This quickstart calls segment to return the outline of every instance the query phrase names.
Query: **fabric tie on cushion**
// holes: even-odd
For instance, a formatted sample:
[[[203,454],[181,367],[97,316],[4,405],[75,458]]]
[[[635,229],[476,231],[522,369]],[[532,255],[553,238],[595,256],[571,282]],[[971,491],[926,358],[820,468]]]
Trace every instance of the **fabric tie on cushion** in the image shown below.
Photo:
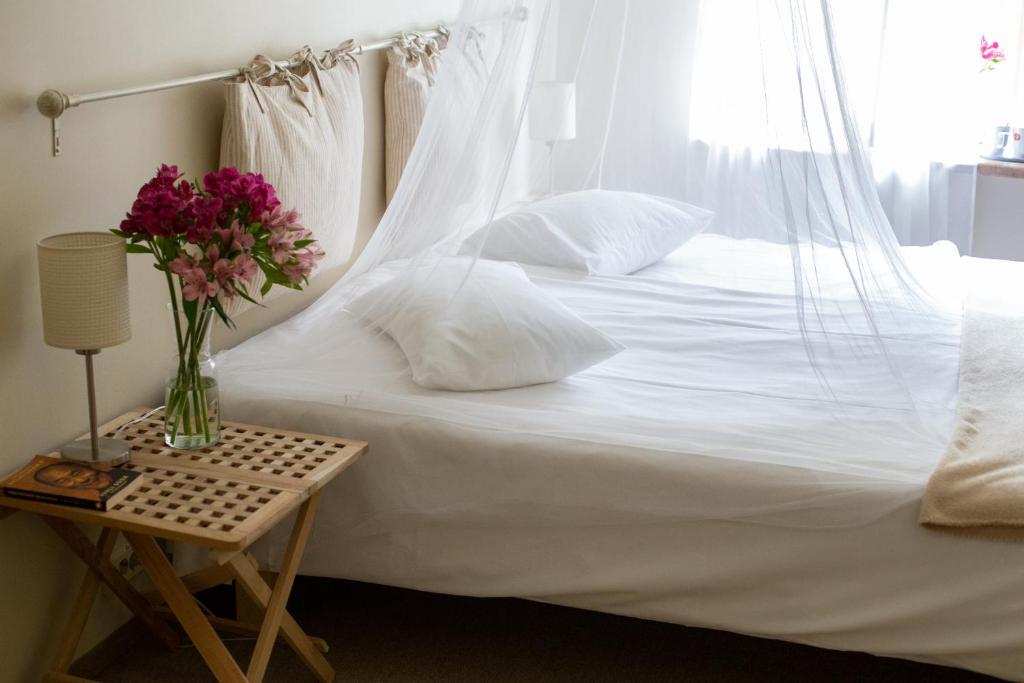
[[[440,39],[429,37],[417,32],[407,32],[400,35],[399,42],[392,48],[395,52],[404,57],[406,66],[412,69],[422,66],[428,85],[433,86],[436,76],[441,54],[447,42],[447,33],[443,31]]]
[[[355,46],[354,39],[349,39],[344,41],[337,46],[326,51],[320,60],[320,64],[323,69],[329,69],[333,68],[343,61],[355,67],[357,72],[359,69],[359,65],[353,53]]]
[[[313,80],[317,86],[317,90],[321,97],[324,95],[324,89],[320,77],[320,71],[324,69],[321,59],[317,57],[310,47],[307,45],[292,55],[289,61],[296,66],[291,67],[296,71],[306,71],[311,74]]]
[[[354,40],[350,39],[343,42],[336,47],[325,51],[322,56],[318,57],[311,48],[307,45],[292,55],[289,61],[294,65],[289,68],[289,72],[300,80],[306,73],[310,74],[321,97],[325,96],[326,92],[321,77],[321,73],[330,69],[342,62],[353,66],[358,73],[359,66],[352,52],[355,46]],[[305,88],[305,82],[301,83]]]
[[[243,74],[261,110],[265,113],[265,108],[257,92],[256,85],[269,86],[286,85],[289,89],[292,98],[302,105],[310,117],[314,114],[306,100],[300,93],[310,94],[309,89],[303,79],[288,69],[282,69],[271,59],[263,55],[256,55],[243,70]]]

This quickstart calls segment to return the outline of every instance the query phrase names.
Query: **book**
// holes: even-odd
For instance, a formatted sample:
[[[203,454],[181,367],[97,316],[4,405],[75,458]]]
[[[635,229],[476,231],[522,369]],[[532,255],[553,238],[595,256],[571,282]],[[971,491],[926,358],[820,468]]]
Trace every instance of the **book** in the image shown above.
[[[137,487],[141,482],[141,474],[124,468],[111,468],[84,462],[64,460],[47,456],[36,456],[23,468],[0,482],[5,496],[102,511],[106,511]]]

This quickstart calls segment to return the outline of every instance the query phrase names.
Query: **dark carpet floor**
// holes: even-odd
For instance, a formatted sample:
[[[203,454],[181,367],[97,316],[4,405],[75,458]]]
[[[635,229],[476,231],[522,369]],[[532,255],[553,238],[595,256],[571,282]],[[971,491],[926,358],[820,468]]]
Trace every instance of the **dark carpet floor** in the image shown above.
[[[855,653],[837,652],[780,642],[510,599],[485,599],[454,597],[338,580],[299,578],[288,608],[309,634],[325,638],[331,647],[327,657],[338,673],[337,680],[351,682],[610,682],[741,682],[792,681],[938,683],[994,681],[968,672]],[[198,682],[212,680],[197,652],[190,647],[170,654],[152,643],[143,628],[127,628],[120,633],[116,661],[103,664],[97,652],[81,658],[73,672],[112,683]],[[288,647],[279,640],[265,680],[271,683],[314,680]],[[228,586],[201,594],[202,601],[216,611],[231,616],[233,595]],[[246,663],[253,640],[240,639],[228,643],[234,655]]]

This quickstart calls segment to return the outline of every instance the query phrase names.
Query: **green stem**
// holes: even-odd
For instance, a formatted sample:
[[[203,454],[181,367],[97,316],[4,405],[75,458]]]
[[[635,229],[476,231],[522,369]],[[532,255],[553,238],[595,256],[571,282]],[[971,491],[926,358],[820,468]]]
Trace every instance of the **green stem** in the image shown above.
[[[198,334],[194,338],[194,354],[192,359],[196,392],[195,397],[201,418],[204,437],[208,442],[210,438],[209,421],[206,399],[206,389],[201,367],[200,356],[209,328],[210,321],[212,317],[212,307],[207,301],[198,320],[199,326]]]
[[[179,423],[183,426],[184,434],[191,436],[201,433],[208,442],[211,438],[205,381],[202,375],[201,359],[205,340],[212,320],[213,309],[211,305],[204,305],[192,323],[186,326],[176,376],[169,393],[167,410],[174,418],[171,434],[171,441],[176,440]]]
[[[182,412],[177,405],[180,400],[181,372],[181,361],[184,352],[185,344],[182,334],[179,309],[177,295],[172,275],[169,270],[164,270],[170,298],[173,322],[176,336],[176,344],[179,360],[178,376],[175,382],[175,387],[171,389],[165,408],[166,414],[173,417],[171,432],[171,442],[175,441],[182,418]]]
[[[182,336],[176,292],[174,285],[172,276],[169,270],[164,270],[168,287],[172,309],[172,316],[175,329],[177,345],[179,356],[183,353],[184,348],[184,344]]]

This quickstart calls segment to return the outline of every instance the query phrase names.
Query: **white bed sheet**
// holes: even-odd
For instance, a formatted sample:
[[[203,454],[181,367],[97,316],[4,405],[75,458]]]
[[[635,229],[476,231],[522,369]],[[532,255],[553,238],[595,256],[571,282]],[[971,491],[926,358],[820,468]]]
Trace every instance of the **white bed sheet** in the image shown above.
[[[453,393],[424,390],[412,384],[402,354],[390,341],[366,331],[356,334],[339,298],[329,293],[313,309],[218,356],[227,418],[367,439],[371,453],[329,488],[301,571],[449,593],[518,596],[623,614],[958,665],[1007,677],[1024,676],[1024,576],[1016,569],[1024,555],[1020,546],[949,538],[917,527],[916,500],[943,447],[955,408],[959,328],[953,323],[895,346],[921,403],[922,429],[893,401],[886,377],[855,373],[840,377],[841,408],[824,402],[795,333],[785,277],[773,292],[774,259],[789,257],[767,244],[699,236],[663,263],[634,276],[591,278],[545,269],[529,269],[531,279],[630,348],[618,357],[561,383],[497,392]],[[950,244],[907,251],[922,278],[938,280],[951,312],[960,306],[959,258]],[[261,548],[268,560],[278,556],[286,539],[274,533]],[[831,410],[842,410],[848,427],[837,432]],[[737,286],[737,274],[750,275],[752,287]]]

